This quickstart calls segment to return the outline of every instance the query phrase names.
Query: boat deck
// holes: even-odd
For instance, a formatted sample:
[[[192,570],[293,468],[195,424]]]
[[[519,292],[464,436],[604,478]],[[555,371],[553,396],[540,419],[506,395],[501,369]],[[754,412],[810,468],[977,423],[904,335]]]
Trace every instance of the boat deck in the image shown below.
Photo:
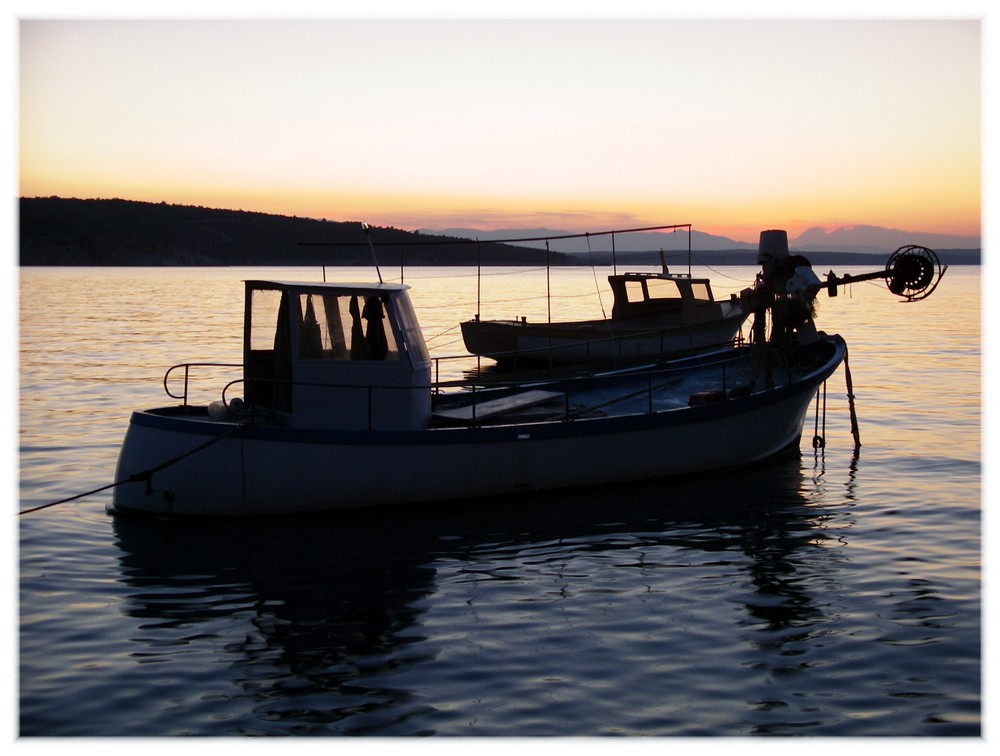
[[[763,353],[752,348],[722,350],[659,364],[644,363],[602,372],[555,370],[526,373],[471,375],[467,380],[437,384],[432,393],[428,429],[517,425],[560,422],[661,413],[751,394],[768,386],[781,386],[810,371],[810,365],[824,361],[821,353],[790,371],[773,354],[769,361]],[[287,424],[287,415],[270,410],[247,410],[239,414],[213,412],[205,406],[186,405],[158,408],[147,412],[223,428],[246,423],[262,426],[281,426]]]
[[[732,350],[711,355],[669,363],[661,367],[646,366],[583,377],[569,378],[555,383],[547,382],[543,390],[529,382],[515,386],[469,389],[435,395],[434,425],[501,425],[637,415],[663,412],[748,394],[764,386],[766,372],[760,355],[744,349],[737,357]],[[770,384],[780,386],[788,381],[791,375],[787,369],[773,365],[770,370]]]

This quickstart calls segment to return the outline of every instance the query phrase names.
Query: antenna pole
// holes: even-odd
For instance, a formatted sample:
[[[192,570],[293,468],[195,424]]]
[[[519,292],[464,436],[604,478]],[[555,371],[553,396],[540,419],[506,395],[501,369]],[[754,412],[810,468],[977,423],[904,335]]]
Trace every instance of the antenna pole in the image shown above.
[[[366,223],[362,222],[362,228],[367,240],[370,250],[374,266],[376,270],[379,279],[379,283],[383,283],[383,281],[379,267],[373,244],[372,243],[370,233],[370,226]]]

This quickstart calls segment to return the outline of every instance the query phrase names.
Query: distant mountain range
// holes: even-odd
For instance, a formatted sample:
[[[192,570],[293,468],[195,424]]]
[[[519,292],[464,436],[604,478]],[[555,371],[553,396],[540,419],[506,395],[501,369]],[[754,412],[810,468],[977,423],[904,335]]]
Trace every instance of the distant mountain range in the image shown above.
[[[671,267],[687,263],[688,231],[615,233],[612,257],[612,237],[598,232],[585,238],[552,239],[572,232],[549,229],[511,229],[488,231],[468,228],[410,231],[376,226],[367,236],[360,222],[339,222],[260,213],[114,199],[84,199],[50,197],[19,199],[19,261],[21,265],[89,266],[198,266],[240,265],[255,266],[368,265],[372,263],[370,237],[381,266],[452,265],[528,265],[603,264],[658,265],[660,252]],[[979,239],[905,232],[871,227],[857,227],[829,232],[814,228],[789,242],[793,252],[807,253],[814,265],[873,264],[872,253],[887,254],[901,246],[914,243],[935,249],[946,264],[980,264]],[[693,262],[711,265],[754,265],[757,245],[694,231],[689,239]],[[503,243],[527,238],[539,241]]]
[[[818,228],[809,229],[797,237],[790,237],[789,246],[793,252],[839,252],[865,254],[879,254],[890,253],[904,245],[915,244],[935,249],[960,250],[980,250],[981,238],[915,232],[861,225],[828,231]],[[684,251],[688,250],[688,235],[686,229],[675,232],[645,232],[616,235],[615,248],[617,252]],[[506,240],[544,237],[548,238],[572,234],[568,231],[542,228],[510,229],[487,231],[469,228],[422,229],[421,233],[487,240]],[[757,250],[756,242],[750,243],[692,230],[690,244],[694,253],[743,250]],[[611,250],[610,236],[594,236],[589,239],[583,238],[560,240],[550,243],[552,249],[571,254],[583,254],[599,250]],[[544,249],[545,241],[511,242]]]

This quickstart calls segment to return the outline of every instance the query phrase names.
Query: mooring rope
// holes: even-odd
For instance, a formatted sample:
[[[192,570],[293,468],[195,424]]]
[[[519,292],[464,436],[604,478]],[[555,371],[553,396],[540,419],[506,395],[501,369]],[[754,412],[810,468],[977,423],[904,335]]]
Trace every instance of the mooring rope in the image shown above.
[[[213,438],[201,445],[154,467],[92,490],[62,499],[37,506],[17,512],[19,516],[36,512],[90,496],[128,483],[139,482],[145,482],[147,486],[147,493],[151,493],[151,483],[153,474],[166,468],[225,439],[230,437],[243,430],[246,426],[238,423],[233,429]]]

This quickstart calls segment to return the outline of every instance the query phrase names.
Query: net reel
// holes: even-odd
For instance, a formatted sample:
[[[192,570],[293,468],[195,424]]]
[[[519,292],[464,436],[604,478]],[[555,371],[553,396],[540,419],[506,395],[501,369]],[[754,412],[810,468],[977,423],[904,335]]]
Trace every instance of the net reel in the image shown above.
[[[837,296],[837,287],[841,285],[881,278],[885,280],[890,291],[907,302],[920,301],[930,296],[939,284],[948,266],[942,264],[934,251],[926,247],[915,245],[907,245],[897,249],[889,258],[883,270],[859,275],[846,274],[840,278],[831,271],[827,276],[826,287],[830,297]]]
[[[902,297],[907,301],[917,301],[927,298],[936,288],[945,271],[933,250],[919,245],[907,245],[896,250],[886,263],[885,276],[889,290],[894,294]]]

